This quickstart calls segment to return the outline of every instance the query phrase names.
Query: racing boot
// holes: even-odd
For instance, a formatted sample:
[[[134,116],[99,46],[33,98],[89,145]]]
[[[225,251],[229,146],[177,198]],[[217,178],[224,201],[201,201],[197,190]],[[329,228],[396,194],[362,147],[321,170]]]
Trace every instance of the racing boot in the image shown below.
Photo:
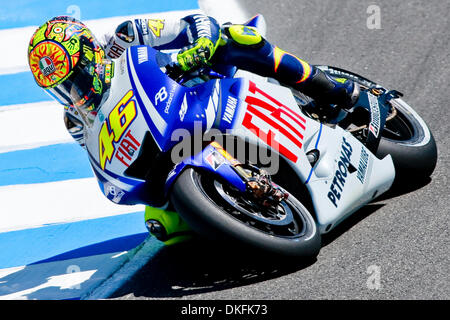
[[[176,212],[148,206],[145,206],[145,222],[147,229],[151,235],[155,237],[166,245],[171,245],[187,241],[193,237],[193,233],[191,229],[181,218]]]
[[[315,100],[305,108],[314,116],[315,115],[330,123],[337,123],[345,117],[346,113],[341,111],[343,108],[346,112],[353,108],[359,99],[361,89],[358,83],[346,78],[335,78],[328,75],[321,70],[314,67],[314,72],[310,78],[300,85],[297,85],[296,89],[297,89]]]
[[[335,118],[341,109],[350,110],[355,105],[359,98],[360,92],[360,88],[359,84],[349,79],[343,78],[335,78],[328,75],[318,68],[311,66],[313,70],[306,81],[296,84],[295,88],[314,99],[315,101],[315,106],[319,109],[318,112],[326,115],[328,119]]]
[[[335,78],[327,74],[318,68],[297,57],[296,56],[266,42],[260,50],[270,52],[266,61],[272,61],[270,69],[262,68],[262,63],[259,64],[259,69],[264,70],[266,75],[270,76],[283,83],[288,85],[314,99],[317,106],[324,109],[325,112],[330,113],[339,112],[341,108],[348,110],[352,108],[357,101],[359,97],[360,88],[358,84],[351,80],[343,78]],[[273,72],[268,71],[272,68]]]

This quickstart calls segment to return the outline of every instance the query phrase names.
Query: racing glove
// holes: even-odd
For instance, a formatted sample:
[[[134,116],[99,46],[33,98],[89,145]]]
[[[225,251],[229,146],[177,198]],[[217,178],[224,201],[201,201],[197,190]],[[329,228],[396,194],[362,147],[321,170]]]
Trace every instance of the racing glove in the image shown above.
[[[181,49],[177,56],[177,60],[180,66],[183,71],[187,71],[203,66],[207,66],[209,61],[213,55],[218,45],[213,43],[213,41],[205,37],[201,37],[195,41],[195,43],[189,46],[185,47]]]

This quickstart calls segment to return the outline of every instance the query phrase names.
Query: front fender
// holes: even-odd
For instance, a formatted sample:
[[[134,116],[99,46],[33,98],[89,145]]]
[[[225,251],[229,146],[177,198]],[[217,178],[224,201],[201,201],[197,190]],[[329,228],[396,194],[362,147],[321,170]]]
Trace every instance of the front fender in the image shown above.
[[[178,176],[188,167],[198,168],[211,173],[228,182],[239,190],[243,192],[246,190],[246,184],[233,167],[232,163],[230,162],[231,158],[224,156],[222,152],[212,144],[210,144],[196,155],[189,157],[177,164],[167,177],[164,189],[165,194],[167,197],[172,186],[175,182]]]

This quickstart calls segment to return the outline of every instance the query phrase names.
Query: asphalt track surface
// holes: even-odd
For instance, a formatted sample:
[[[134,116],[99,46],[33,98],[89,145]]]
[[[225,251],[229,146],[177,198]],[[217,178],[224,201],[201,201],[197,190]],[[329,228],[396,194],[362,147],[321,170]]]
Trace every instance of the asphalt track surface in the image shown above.
[[[350,0],[346,1],[320,0],[259,1],[240,0],[250,14],[263,13],[268,23],[268,40],[314,64],[328,64],[351,70],[404,93],[406,101],[412,105],[429,125],[437,142],[439,157],[436,169],[430,180],[402,186],[360,210],[324,238],[322,249],[316,260],[305,264],[293,263],[276,263],[267,259],[248,256],[245,252],[233,252],[220,246],[195,242],[164,248],[154,257],[128,282],[111,297],[118,299],[328,299],[450,299],[449,255],[450,129],[449,95],[450,75],[450,1],[375,1],[381,10],[381,29],[369,29],[367,8],[373,1]]]

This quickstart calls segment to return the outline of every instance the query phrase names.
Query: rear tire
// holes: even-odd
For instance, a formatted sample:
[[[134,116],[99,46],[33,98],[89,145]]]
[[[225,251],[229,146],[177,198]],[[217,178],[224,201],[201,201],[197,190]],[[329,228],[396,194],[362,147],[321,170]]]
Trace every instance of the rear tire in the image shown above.
[[[281,216],[286,213],[280,220],[272,220],[260,218],[264,215],[256,213],[254,219],[250,214],[246,213],[245,204],[241,206],[240,198],[236,200],[235,206],[231,205],[234,194],[228,191],[229,187],[203,172],[188,167],[178,178],[173,187],[171,194],[171,200],[177,211],[193,230],[209,239],[230,241],[231,239],[237,245],[244,245],[252,249],[256,249],[262,252],[288,257],[305,258],[315,258],[319,252],[321,245],[320,233],[313,218],[309,212],[295,197],[291,195],[280,203]],[[287,224],[288,220],[282,219],[290,219],[294,221]],[[250,207],[252,203],[248,201]]]

